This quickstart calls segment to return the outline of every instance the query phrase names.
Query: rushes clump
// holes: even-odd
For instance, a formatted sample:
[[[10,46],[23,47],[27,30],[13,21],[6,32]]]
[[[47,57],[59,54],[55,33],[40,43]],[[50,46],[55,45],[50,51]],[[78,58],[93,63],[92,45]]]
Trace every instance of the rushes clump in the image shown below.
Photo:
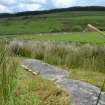
[[[14,52],[14,54],[26,57],[29,57],[38,59],[43,60],[48,63],[63,66],[65,66],[69,68],[82,68],[84,70],[90,70],[104,72],[105,74],[105,45],[101,45],[89,44],[90,43],[84,44],[78,43],[60,42],[54,42],[46,41],[48,42],[42,41],[34,41],[36,42],[30,41],[13,41],[12,43],[11,41],[10,47],[13,54]]]
[[[17,62],[11,55],[9,49],[7,45],[7,41],[3,40],[0,40],[0,105],[9,105],[11,104],[12,105],[13,100],[11,100],[11,99],[14,99],[10,97],[13,97],[14,90],[16,83],[16,74]],[[11,101],[11,103],[10,103],[10,99]]]

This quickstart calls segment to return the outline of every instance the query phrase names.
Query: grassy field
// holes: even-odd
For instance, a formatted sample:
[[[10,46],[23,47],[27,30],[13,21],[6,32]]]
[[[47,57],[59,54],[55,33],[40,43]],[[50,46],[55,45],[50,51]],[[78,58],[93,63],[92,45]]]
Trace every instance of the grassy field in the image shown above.
[[[53,33],[49,34],[51,33],[47,34],[49,33],[43,34],[27,34],[23,35],[25,34],[21,35],[4,35],[0,36],[0,38],[6,38],[12,40],[16,39],[21,40],[27,40],[42,41],[55,41],[60,42],[58,41],[62,42],[60,41],[69,42],[81,42],[85,43],[87,42],[91,43],[104,44],[105,42],[105,37],[96,32],[74,32],[70,33]]]
[[[100,12],[96,11],[67,11],[69,12],[52,13],[40,15],[33,15],[25,16],[4,18],[0,18],[0,33],[1,35],[8,34],[23,34],[42,33],[59,32],[76,32],[80,31],[80,32],[84,30],[89,23],[94,25],[98,27],[100,29],[105,31],[105,20],[104,22],[105,17],[105,13],[104,11]]]
[[[15,17],[4,18],[0,18],[0,75],[0,105],[26,105],[26,103],[29,105],[69,105],[69,101],[66,93],[56,87],[52,82],[44,80],[39,76],[35,76],[32,74],[24,70],[19,66],[19,62],[21,59],[21,57],[26,57],[35,59],[39,59],[51,64],[65,68],[69,71],[71,79],[75,79],[84,81],[95,85],[96,86],[101,87],[103,82],[105,78],[105,41],[105,37],[96,32],[83,32],[87,25],[89,23],[94,25],[104,32],[105,30],[105,12],[91,11],[77,11],[73,12],[66,12],[54,13],[39,15],[34,15]],[[8,39],[4,42],[3,39]],[[105,86],[104,89],[105,91]]]
[[[84,81],[88,83],[90,83],[96,86],[101,88],[105,79],[105,73],[103,73],[95,71],[90,70],[78,69],[70,69],[70,78],[72,79]],[[105,85],[104,87],[104,92],[105,90]]]

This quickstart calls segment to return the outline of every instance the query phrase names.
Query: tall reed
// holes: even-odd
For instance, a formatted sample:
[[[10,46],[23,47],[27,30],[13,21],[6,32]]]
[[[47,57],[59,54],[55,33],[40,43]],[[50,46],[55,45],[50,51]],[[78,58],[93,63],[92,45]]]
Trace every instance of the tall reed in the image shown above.
[[[36,42],[30,41],[14,41],[10,43],[11,50],[13,53],[21,56],[34,58],[44,60],[44,61],[52,64],[65,66],[71,68],[81,68],[85,70],[94,70],[100,71],[105,73],[105,45],[101,45],[89,44],[74,43],[64,42],[53,42],[47,41],[49,42],[35,41]]]
[[[0,105],[10,105],[10,101],[12,101],[13,94],[15,87],[16,83],[15,78],[16,78],[16,74],[17,62],[10,53],[9,48],[7,45],[8,44],[7,41],[3,40],[0,40]]]

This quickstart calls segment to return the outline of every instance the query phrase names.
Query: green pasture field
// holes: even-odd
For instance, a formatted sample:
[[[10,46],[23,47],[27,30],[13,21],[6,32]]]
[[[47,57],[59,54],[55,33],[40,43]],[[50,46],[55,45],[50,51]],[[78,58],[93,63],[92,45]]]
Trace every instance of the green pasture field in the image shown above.
[[[27,16],[13,17],[0,18],[0,33],[1,35],[8,34],[26,34],[40,33],[44,33],[61,32],[82,32],[87,26],[87,24],[91,24],[96,26],[97,27],[101,30],[105,31],[105,12],[103,11],[97,12],[99,11],[70,11],[66,12],[52,13],[40,15],[31,15]]]
[[[42,41],[63,41],[67,42],[65,41],[70,42],[81,42],[86,43],[84,42],[95,43],[104,44],[105,42],[105,37],[102,35],[96,32],[74,32],[70,33],[55,33],[51,34],[53,33],[49,34],[51,33],[47,34],[31,34],[27,35],[29,34],[24,35],[26,34],[20,35],[4,35],[0,36],[0,38],[5,37],[5,38],[14,39],[18,39],[31,40],[35,40],[39,41],[37,40]]]

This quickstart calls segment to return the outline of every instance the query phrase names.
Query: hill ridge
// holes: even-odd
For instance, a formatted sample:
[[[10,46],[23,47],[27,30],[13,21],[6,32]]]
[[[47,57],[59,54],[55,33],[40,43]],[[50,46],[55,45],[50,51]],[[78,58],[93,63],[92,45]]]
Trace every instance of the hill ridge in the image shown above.
[[[80,6],[75,6],[77,7],[62,8],[53,9],[49,10],[37,11],[30,11],[18,12],[13,14],[7,13],[2,13],[0,14],[0,18],[11,17],[17,17],[22,16],[35,15],[40,15],[45,14],[56,13],[68,11],[105,11],[105,7],[103,6],[84,6],[86,7]]]

